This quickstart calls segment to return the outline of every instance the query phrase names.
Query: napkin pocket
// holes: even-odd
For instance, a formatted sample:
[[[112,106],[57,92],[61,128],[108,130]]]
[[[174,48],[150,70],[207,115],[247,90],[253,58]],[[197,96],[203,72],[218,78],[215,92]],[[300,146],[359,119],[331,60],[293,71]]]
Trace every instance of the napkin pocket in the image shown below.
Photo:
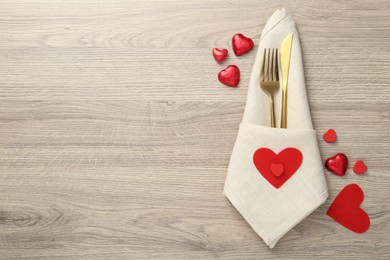
[[[224,189],[224,194],[231,202],[257,233],[272,248],[281,237],[323,203],[324,203],[328,195],[326,182],[316,136],[316,131],[312,129],[288,129],[272,128],[249,123],[241,123],[231,157]]]

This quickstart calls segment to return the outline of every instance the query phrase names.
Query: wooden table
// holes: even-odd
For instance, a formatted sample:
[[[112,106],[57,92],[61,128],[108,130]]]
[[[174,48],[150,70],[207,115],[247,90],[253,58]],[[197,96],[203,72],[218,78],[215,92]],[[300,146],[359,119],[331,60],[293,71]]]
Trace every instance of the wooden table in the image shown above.
[[[212,258],[235,259],[313,259],[321,258],[388,259],[390,252],[390,166],[389,161],[390,111],[390,4],[389,0],[367,1],[206,1],[126,1],[122,0],[44,1],[0,0],[0,259],[195,259]],[[277,8],[287,7],[297,24],[302,43],[309,100],[323,159],[341,151],[348,154],[351,164],[345,178],[326,173],[331,195],[326,203],[286,235],[273,250],[269,249],[222,194],[229,159],[244,109],[248,83],[256,51],[240,57],[233,56],[230,44],[231,36],[239,32],[253,38],[257,48],[261,30],[268,18]],[[362,235],[351,232],[330,219],[325,213],[332,200],[343,187],[355,182],[363,188],[366,196],[362,206],[371,217],[371,228]],[[228,64],[236,64],[242,70],[239,88],[228,88],[217,82],[217,73]],[[210,51],[215,47],[229,47],[229,59],[220,66],[213,59]],[[368,166],[368,172],[361,177],[352,173],[352,163],[362,158]],[[339,140],[334,144],[326,144],[321,136],[329,127],[337,130]]]

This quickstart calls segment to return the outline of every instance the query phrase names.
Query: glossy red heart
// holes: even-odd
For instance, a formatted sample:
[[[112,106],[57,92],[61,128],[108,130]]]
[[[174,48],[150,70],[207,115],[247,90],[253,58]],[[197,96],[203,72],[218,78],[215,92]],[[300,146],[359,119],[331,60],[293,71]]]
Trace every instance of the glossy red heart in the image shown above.
[[[226,49],[222,49],[214,48],[212,51],[212,53],[214,57],[217,62],[222,62],[226,57],[228,53],[228,50]]]
[[[265,179],[273,186],[278,189],[297,171],[301,164],[303,158],[302,154],[298,149],[290,147],[283,150],[276,155],[271,149],[265,148],[261,148],[255,151],[253,157],[253,161],[256,168]],[[283,171],[281,172],[282,167],[278,166],[279,165],[283,166]]]
[[[334,129],[330,129],[323,135],[323,139],[327,142],[329,143],[333,143],[337,140],[337,136],[336,133]]]
[[[364,162],[365,161],[359,160],[355,163],[355,164],[353,168],[353,171],[357,174],[363,174],[367,171],[367,167]]]
[[[231,87],[235,87],[239,84],[240,78],[240,72],[239,68],[235,65],[229,65],[228,67],[219,72],[218,77],[219,81],[224,84]]]
[[[361,188],[356,184],[348,185],[338,194],[329,208],[327,212],[327,215],[346,228],[350,230],[358,233],[362,233],[369,229],[370,223],[370,219],[366,212],[360,208],[360,206],[364,199],[364,194]]]
[[[325,163],[325,167],[330,171],[335,174],[341,176],[345,175],[348,165],[348,159],[346,155],[342,153],[339,153],[327,159]]]
[[[248,52],[253,49],[254,45],[254,44],[253,40],[247,37],[242,34],[235,34],[232,39],[232,44],[233,50],[236,56],[240,56]]]

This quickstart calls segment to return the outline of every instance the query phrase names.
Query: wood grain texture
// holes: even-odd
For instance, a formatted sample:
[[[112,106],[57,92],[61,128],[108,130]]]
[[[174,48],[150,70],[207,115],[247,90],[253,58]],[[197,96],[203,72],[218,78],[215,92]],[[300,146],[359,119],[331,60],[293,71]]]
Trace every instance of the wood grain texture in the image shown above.
[[[390,165],[389,160],[390,112],[390,4],[389,0],[319,1],[205,1],[136,1],[112,0],[94,1],[0,0],[0,259],[205,259],[209,258],[242,259],[388,259],[390,252]],[[264,244],[222,194],[223,186],[230,155],[244,109],[248,83],[255,52],[239,57],[232,55],[220,66],[210,56],[213,47],[229,47],[231,36],[239,31],[253,38],[257,47],[261,31],[270,14],[284,5],[297,23],[303,48],[308,94],[323,160],[337,152],[345,152],[352,162],[362,158],[368,166],[368,173],[357,177],[350,168],[343,178],[326,173],[331,195],[326,203],[291,231],[271,250]],[[340,189],[350,183],[358,183],[366,193],[363,207],[371,217],[371,228],[364,234],[358,235],[345,229],[326,216],[326,210]],[[224,87],[217,82],[217,72],[230,63],[240,66],[242,81],[237,89]],[[322,141],[322,135],[330,127],[338,132],[338,143],[328,145]]]

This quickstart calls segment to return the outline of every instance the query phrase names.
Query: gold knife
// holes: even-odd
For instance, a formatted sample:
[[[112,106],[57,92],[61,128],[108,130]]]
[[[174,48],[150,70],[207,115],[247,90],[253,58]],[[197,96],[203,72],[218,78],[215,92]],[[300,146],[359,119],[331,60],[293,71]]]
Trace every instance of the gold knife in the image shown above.
[[[281,66],[282,82],[282,100],[281,121],[281,128],[287,128],[287,94],[288,80],[289,70],[291,51],[293,37],[293,33],[291,33],[283,40],[280,51],[280,62]]]

